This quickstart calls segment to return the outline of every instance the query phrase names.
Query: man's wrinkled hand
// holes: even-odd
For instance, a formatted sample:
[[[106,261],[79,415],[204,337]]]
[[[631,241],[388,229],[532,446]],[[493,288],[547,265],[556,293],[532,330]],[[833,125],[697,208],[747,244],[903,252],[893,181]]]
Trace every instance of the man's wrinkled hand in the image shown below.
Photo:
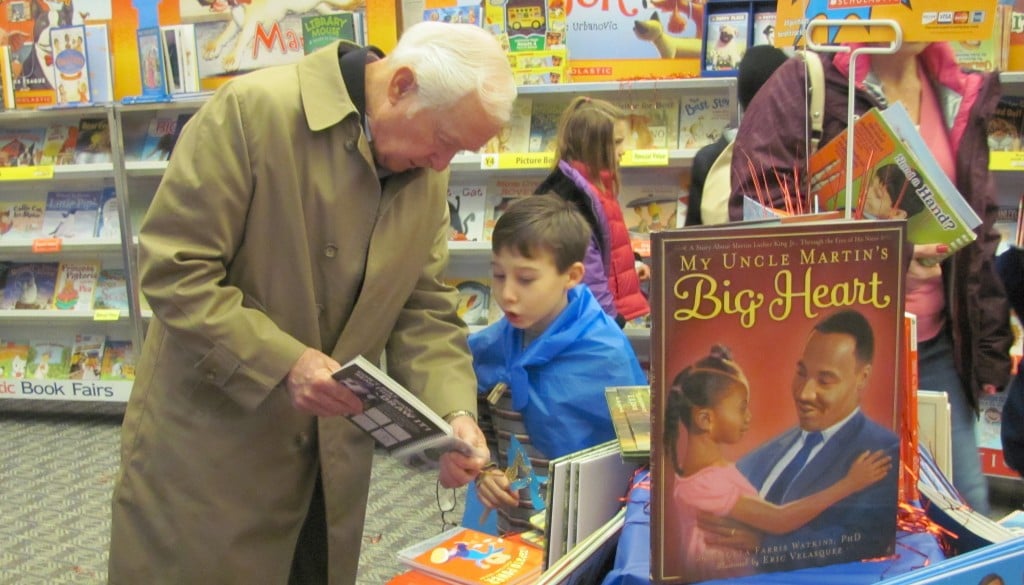
[[[350,416],[361,413],[363,408],[362,402],[353,392],[333,378],[332,374],[340,368],[340,364],[329,356],[312,348],[307,348],[292,367],[286,377],[286,384],[293,406],[301,412],[317,416]]]
[[[461,439],[472,446],[476,452],[472,455],[468,455],[455,451],[448,452],[441,456],[440,461],[439,481],[443,487],[449,488],[460,487],[477,477],[490,458],[485,436],[471,416],[459,416],[452,419],[450,423],[454,436]]]

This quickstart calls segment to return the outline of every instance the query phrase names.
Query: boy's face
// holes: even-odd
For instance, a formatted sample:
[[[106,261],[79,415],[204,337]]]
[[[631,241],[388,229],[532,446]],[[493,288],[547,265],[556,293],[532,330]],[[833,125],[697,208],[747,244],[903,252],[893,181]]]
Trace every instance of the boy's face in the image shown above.
[[[557,317],[568,303],[567,292],[581,282],[584,270],[581,262],[574,263],[565,273],[558,273],[552,255],[546,251],[537,251],[534,258],[526,258],[513,249],[505,248],[492,255],[492,292],[510,325],[523,330],[535,337],[541,334]]]

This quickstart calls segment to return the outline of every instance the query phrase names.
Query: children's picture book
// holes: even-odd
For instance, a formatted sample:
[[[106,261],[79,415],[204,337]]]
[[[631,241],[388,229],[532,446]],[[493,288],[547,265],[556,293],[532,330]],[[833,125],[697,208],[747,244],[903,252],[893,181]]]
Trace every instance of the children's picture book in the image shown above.
[[[103,190],[84,190],[80,191],[52,191],[47,194],[46,206],[43,218],[42,232],[44,237],[75,239],[91,238],[95,237],[103,194]]]
[[[101,368],[100,379],[105,380],[134,380],[137,356],[135,352],[131,341],[121,340],[108,340],[105,344]]]
[[[704,38],[702,72],[703,76],[731,76],[737,73],[740,61],[745,53],[750,40],[750,9],[725,8],[712,12],[709,7],[708,23]]]
[[[11,263],[8,268],[4,286],[4,293],[0,309],[31,310],[48,310],[53,298],[58,266],[58,262],[27,262],[25,263]]]
[[[49,340],[29,340],[29,354],[26,379],[41,380],[61,380],[68,378],[71,343]]]
[[[44,199],[31,199],[11,202],[8,208],[10,226],[6,227],[5,238],[26,240],[41,237],[46,204]]]
[[[108,163],[112,162],[111,151],[111,138],[108,119],[104,117],[87,117],[80,120],[74,159],[75,164]]]
[[[456,584],[471,585],[486,583],[497,585],[518,585],[530,583],[541,573],[543,552],[537,548],[517,540],[503,538],[463,527],[455,527],[399,551],[398,555],[401,562],[420,571]]]
[[[138,156],[138,160],[159,161],[165,161],[169,160],[173,148],[176,135],[178,120],[178,114],[157,114],[150,121],[145,138]]]
[[[998,152],[1018,152],[1022,150],[1022,134],[1024,134],[1024,96],[1003,95],[987,125],[989,150],[993,153]]]
[[[809,160],[810,196],[817,199],[821,210],[847,209],[850,205],[853,218],[906,218],[908,226],[907,239],[914,244],[945,243],[951,254],[974,241],[976,237],[974,230],[982,222],[936,161],[901,103],[897,102],[884,110],[873,108],[858,119],[854,126],[853,181],[851,195],[846,193],[846,153],[847,131],[843,132],[815,152]]]
[[[698,149],[719,139],[733,117],[735,106],[727,96],[706,90],[694,90],[681,97],[680,104],[678,142],[678,148],[687,150]]]
[[[59,263],[52,303],[53,310],[87,312],[93,310],[93,303],[100,271],[100,262],[96,260],[66,260]]]
[[[678,98],[646,99],[638,99],[631,97],[610,100],[626,113],[629,124],[629,133],[626,146],[627,150],[664,149],[678,149],[679,112],[680,102]]]
[[[182,56],[178,33],[174,26],[160,26],[161,49],[166,77],[167,91],[171,94],[180,94],[185,92],[182,67]]]
[[[100,380],[102,361],[106,339],[104,335],[94,334],[77,334],[72,346],[69,364],[68,379],[77,380]]]
[[[159,97],[167,95],[167,76],[161,32],[159,27],[145,27],[137,29],[137,44],[139,60],[141,85],[141,95],[146,96]]]
[[[45,133],[40,164],[45,165],[57,165],[72,164],[78,131],[78,123],[70,125],[60,122],[49,125]]]
[[[485,145],[484,152],[498,153],[511,152],[521,153],[530,151],[530,137],[531,117],[533,100],[528,96],[519,96],[515,100],[509,122],[502,127],[498,134]]]
[[[10,49],[9,45],[0,45],[0,104],[3,110],[10,110],[15,109],[14,86],[14,82],[11,68]]]
[[[292,63],[304,57],[301,15],[291,13],[282,6],[273,10],[277,19],[252,20],[239,27],[229,11],[220,12],[221,20],[199,20],[195,21],[196,45],[201,48],[199,54],[199,71],[201,80],[231,75],[271,66]],[[277,4],[284,0],[271,0]]]
[[[480,455],[472,445],[454,436],[451,426],[411,392],[363,357],[357,356],[332,375],[335,379],[349,388],[363,403],[363,413],[349,417],[360,428],[373,437],[379,446],[411,468],[420,469],[436,469],[440,456],[447,452],[455,450],[470,456]]]
[[[689,583],[792,570],[892,555],[895,547],[898,491],[901,365],[905,264],[905,221],[830,221],[787,224],[730,224],[652,233],[651,558],[653,583]],[[760,541],[754,551],[722,538],[740,532]],[[696,520],[703,512],[719,518],[718,529]]]
[[[326,14],[308,14],[301,17],[303,52],[307,55],[339,39],[362,45],[364,43],[362,37],[363,25],[362,20],[363,14],[359,12],[340,11]]]
[[[486,185],[450,185],[448,189],[448,204],[450,216],[450,223],[449,240],[462,241],[483,241],[487,196],[486,198]]]
[[[7,167],[39,165],[42,158],[42,154],[45,137],[46,128],[10,128],[0,129],[0,166]]]
[[[455,287],[458,292],[459,298],[457,311],[459,316],[467,326],[487,326],[492,320],[492,301],[490,283],[489,279],[452,279],[447,282]]]
[[[498,220],[511,203],[520,198],[530,196],[536,187],[538,181],[532,178],[528,179],[508,178],[498,178],[493,181],[493,186],[488,185],[488,209],[484,225],[484,241],[490,241],[496,221]]]
[[[107,187],[102,190],[100,208],[95,235],[99,238],[110,239],[120,237],[120,220],[115,187]]]
[[[129,311],[126,275],[123,268],[102,268],[98,275],[93,305],[93,309],[113,309],[123,311]]]
[[[53,64],[57,104],[62,105],[66,104],[87,103],[91,101],[90,82],[86,52],[86,30],[84,25],[50,28],[50,42],[53,54]]]
[[[1001,435],[1001,430],[1004,406],[1007,398],[1006,392],[992,394],[983,394],[978,397],[980,417],[975,427],[981,460],[983,474],[1017,479],[1021,476],[1006,464],[1003,454]]]
[[[634,253],[646,258],[650,257],[650,233],[676,227],[681,187],[675,182],[665,182],[663,183],[645,183],[623,186],[619,195],[619,200],[629,232],[630,240]]]
[[[651,393],[649,386],[612,386],[605,389],[605,396],[619,443],[622,459],[641,462],[649,460],[651,435],[650,412]]]
[[[529,152],[554,152],[557,138],[558,122],[568,103],[564,101],[546,101],[534,100],[530,116]]]
[[[934,459],[938,467],[946,477],[952,477],[952,445],[951,422],[951,408],[947,393],[943,391],[920,389],[916,392],[919,447],[927,449]]]
[[[752,41],[751,46],[762,45],[774,46],[774,38],[776,14],[773,10],[763,10],[755,7],[752,23]],[[770,8],[774,9],[774,4],[770,4]]]
[[[85,42],[91,102],[100,104],[114,101],[113,76],[111,61],[112,57],[108,27],[105,22],[85,25]]]
[[[27,367],[29,351],[29,345],[27,341],[4,340],[0,342],[0,379],[22,379],[26,378]]]

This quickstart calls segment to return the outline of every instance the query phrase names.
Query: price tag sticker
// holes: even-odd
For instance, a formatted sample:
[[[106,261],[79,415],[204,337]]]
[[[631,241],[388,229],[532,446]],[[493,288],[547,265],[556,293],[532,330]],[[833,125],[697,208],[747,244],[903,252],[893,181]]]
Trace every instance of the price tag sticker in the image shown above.
[[[32,252],[40,254],[53,253],[57,253],[61,251],[62,247],[62,238],[37,238],[32,241]]]
[[[481,156],[481,168],[486,170],[505,169],[548,169],[554,166],[554,152],[538,152],[536,153],[486,153]]]
[[[632,166],[636,167],[647,166],[669,166],[669,151],[666,149],[646,149],[644,150],[634,150],[626,151],[623,156],[621,162],[622,166]]]
[[[93,316],[93,321],[116,321],[120,319],[120,309],[95,309]]]
[[[54,165],[41,165],[39,166],[30,166],[0,167],[0,181],[48,180],[53,178],[54,174]]]

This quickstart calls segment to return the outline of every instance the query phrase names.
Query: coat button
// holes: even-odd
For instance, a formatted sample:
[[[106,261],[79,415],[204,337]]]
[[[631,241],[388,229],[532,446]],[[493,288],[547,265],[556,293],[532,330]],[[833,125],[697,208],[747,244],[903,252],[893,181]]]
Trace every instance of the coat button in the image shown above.
[[[297,448],[303,449],[307,448],[310,444],[310,436],[308,432],[299,432],[295,437],[295,444]]]
[[[327,244],[324,249],[324,255],[328,258],[334,258],[337,254],[337,246],[333,244]]]
[[[355,139],[350,139],[345,142],[345,146],[346,150],[351,151],[349,152],[355,151],[358,145],[358,141]]]

